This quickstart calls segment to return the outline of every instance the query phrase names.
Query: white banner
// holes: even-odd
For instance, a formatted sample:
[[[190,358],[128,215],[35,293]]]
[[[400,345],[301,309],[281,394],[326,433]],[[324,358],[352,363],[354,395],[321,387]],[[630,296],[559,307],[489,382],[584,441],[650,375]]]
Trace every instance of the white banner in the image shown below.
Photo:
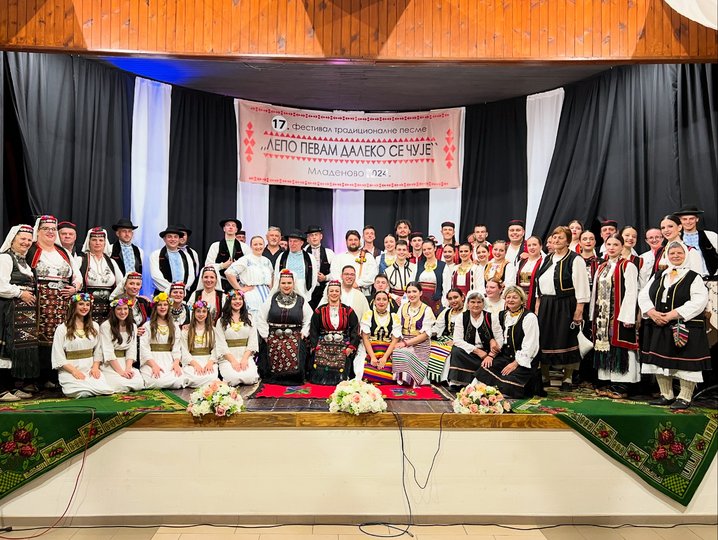
[[[289,108],[239,100],[240,181],[303,187],[346,189],[388,189],[459,188],[462,165],[459,161],[462,109],[458,108],[408,113],[324,112]]]

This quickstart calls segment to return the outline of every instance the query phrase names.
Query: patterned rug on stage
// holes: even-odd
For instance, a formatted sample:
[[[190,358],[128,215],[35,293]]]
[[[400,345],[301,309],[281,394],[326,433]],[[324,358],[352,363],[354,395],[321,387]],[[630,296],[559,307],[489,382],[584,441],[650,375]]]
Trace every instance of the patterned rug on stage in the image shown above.
[[[316,385],[309,383],[299,386],[287,386],[262,383],[250,398],[279,398],[302,399],[328,399],[336,387],[330,386]],[[432,386],[423,386],[414,388],[398,385],[377,385],[385,399],[392,400],[448,400]]]
[[[605,398],[600,398],[587,391],[577,391],[570,394],[550,392],[548,397],[516,401],[513,406],[515,413],[542,414],[553,414],[578,432],[601,450],[627,467],[656,489],[685,506],[689,503],[711,464],[718,449],[718,410],[694,407],[684,411],[673,411],[668,408],[651,406],[644,402],[624,400],[615,401]]]
[[[0,499],[37,477],[83,451],[86,445],[90,447],[109,435],[134,422],[149,412],[185,411],[186,403],[172,393],[158,390],[147,390],[129,394],[120,394],[76,400],[64,398],[25,401],[0,405]]]

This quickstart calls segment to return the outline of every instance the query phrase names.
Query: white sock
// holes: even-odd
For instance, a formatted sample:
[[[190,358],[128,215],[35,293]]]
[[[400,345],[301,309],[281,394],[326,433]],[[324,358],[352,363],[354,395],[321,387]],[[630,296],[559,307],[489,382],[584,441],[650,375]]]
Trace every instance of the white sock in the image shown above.
[[[697,382],[687,381],[680,378],[680,392],[678,398],[685,401],[689,403],[691,402],[693,393]]]
[[[660,375],[656,375],[656,377],[659,387],[661,395],[665,398],[669,400],[674,399],[673,384],[673,378],[668,376]]]

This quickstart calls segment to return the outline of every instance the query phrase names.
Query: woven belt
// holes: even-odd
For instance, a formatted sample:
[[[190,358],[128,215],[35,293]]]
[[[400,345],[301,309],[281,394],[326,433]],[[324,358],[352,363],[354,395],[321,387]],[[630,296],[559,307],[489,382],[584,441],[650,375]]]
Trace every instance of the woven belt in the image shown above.
[[[125,358],[126,356],[126,350],[118,350],[116,349],[114,350],[115,358]]]
[[[65,356],[67,360],[79,360],[89,358],[93,358],[93,349],[84,349],[80,350],[67,351]]]
[[[192,356],[193,355],[202,356],[210,355],[211,353],[211,349],[207,347],[203,347],[205,348],[197,348],[191,351]]]
[[[156,352],[171,352],[172,350],[172,345],[170,344],[150,344],[150,347],[151,351]]]
[[[228,339],[227,342],[228,347],[246,347],[248,343],[248,338],[244,338],[242,339]]]

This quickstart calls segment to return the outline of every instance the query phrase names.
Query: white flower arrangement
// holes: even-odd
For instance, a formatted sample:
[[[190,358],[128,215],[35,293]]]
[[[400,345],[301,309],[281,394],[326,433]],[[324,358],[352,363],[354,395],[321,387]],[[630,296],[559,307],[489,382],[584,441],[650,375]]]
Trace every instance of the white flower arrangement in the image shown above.
[[[244,410],[244,405],[242,397],[237,390],[220,381],[214,381],[203,386],[191,393],[189,403],[186,410],[195,417],[199,417],[213,413],[219,417],[227,417]]]
[[[464,414],[500,414],[511,411],[511,406],[500,391],[496,388],[492,386],[488,386],[483,383],[479,383],[469,385],[460,391],[453,402],[453,408],[454,412]]]
[[[330,413],[343,412],[355,415],[365,413],[372,413],[385,412],[388,408],[380,390],[373,385],[360,380],[353,380],[340,382],[328,400]]]

